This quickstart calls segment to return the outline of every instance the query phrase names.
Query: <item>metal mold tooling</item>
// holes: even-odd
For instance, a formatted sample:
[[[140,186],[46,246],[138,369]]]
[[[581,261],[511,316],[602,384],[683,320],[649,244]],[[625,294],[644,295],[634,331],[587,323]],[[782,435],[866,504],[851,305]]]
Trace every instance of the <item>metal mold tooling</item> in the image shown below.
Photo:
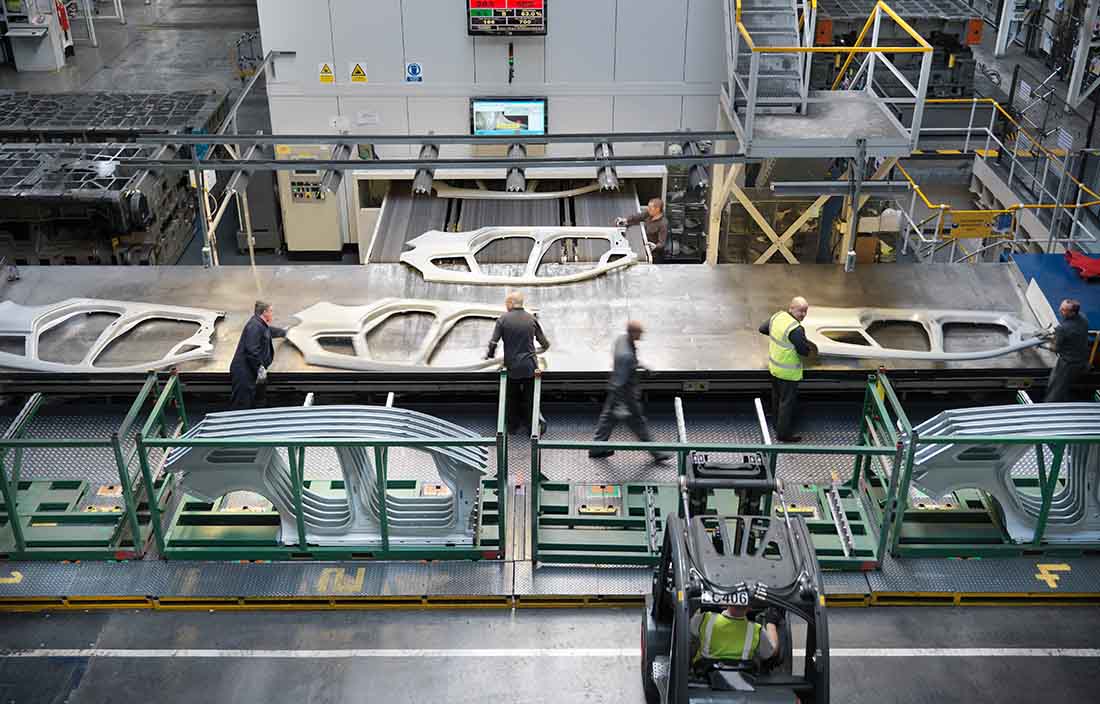
[[[580,281],[597,277],[616,269],[627,267],[638,261],[638,256],[631,248],[622,230],[618,228],[576,227],[488,227],[465,233],[453,233],[430,231],[408,242],[412,249],[402,254],[401,261],[418,269],[427,281],[444,283],[496,285],[550,285]],[[550,276],[537,276],[538,269],[545,255],[555,243],[571,240],[606,240],[610,247],[591,267],[579,272]],[[533,239],[533,245],[521,275],[492,275],[484,273],[474,256],[491,243],[508,239]],[[443,260],[463,260],[469,270],[465,271],[440,268],[437,263]]]
[[[367,371],[405,371],[412,370],[475,371],[500,366],[501,359],[481,359],[479,354],[466,364],[432,366],[431,360],[445,337],[461,320],[473,318],[495,319],[503,313],[502,309],[485,305],[465,304],[443,301],[400,299],[391,298],[363,306],[343,306],[325,302],[318,303],[294,315],[301,323],[288,331],[287,339],[301,351],[306,362],[318,366]],[[374,359],[367,337],[392,317],[409,313],[422,313],[432,315],[434,320],[419,344],[406,361],[389,361]],[[321,340],[333,338],[351,340],[354,355],[331,352],[322,347]]]
[[[186,434],[186,438],[233,440],[286,438],[347,440],[396,439],[477,439],[475,432],[438,418],[411,410],[376,406],[308,406],[211,413]],[[391,544],[410,545],[442,542],[473,546],[476,536],[476,514],[481,478],[486,472],[489,453],[483,446],[441,446],[421,448],[433,460],[445,490],[424,491],[392,489],[385,491],[385,511]],[[235,491],[249,491],[269,499],[280,515],[282,544],[298,543],[293,476],[284,455],[274,447],[240,447],[228,444],[224,447],[176,448],[166,460],[165,471],[177,474],[183,490],[210,501]],[[336,447],[346,495],[317,492],[307,486],[302,488],[303,517],[308,543],[320,545],[381,545],[381,493],[374,458],[370,447]],[[393,459],[387,477],[394,478]]]
[[[954,361],[977,360],[1000,356],[1040,345],[1045,341],[1037,335],[1042,331],[1007,313],[964,310],[925,310],[882,308],[836,308],[812,306],[802,324],[808,339],[816,344],[821,355],[874,359],[901,359],[935,361]],[[1007,343],[993,348],[961,352],[947,352],[944,343],[946,326],[955,324],[999,327],[1004,330],[1008,338]],[[922,327],[927,337],[928,351],[884,347],[868,333],[872,325],[889,323],[915,324]],[[860,340],[862,342],[846,342],[836,337]]]
[[[966,437],[1035,437],[1038,443],[1048,436],[1082,437],[1082,443],[1069,445],[1059,475],[1065,482],[1054,489],[1043,538],[1048,543],[1091,543],[1100,540],[1100,444],[1084,442],[1100,434],[1100,403],[1052,403],[961,409],[945,411],[913,429],[918,437],[912,480],[915,486],[930,496],[939,497],[960,489],[978,489],[995,498],[1002,509],[1004,528],[1014,543],[1032,542],[1042,505],[1038,490],[1022,491],[1013,480],[1013,470],[1025,454],[1035,452],[1035,444],[975,444],[966,442]],[[919,437],[950,436],[960,439],[953,444],[919,444]]]
[[[39,372],[88,372],[141,373],[211,356],[213,349],[212,337],[216,322],[226,313],[195,308],[156,305],[147,303],[94,299],[72,298],[58,303],[39,306],[24,306],[8,301],[0,301],[0,337],[9,343],[22,339],[25,353],[0,352],[0,367]],[[163,356],[142,363],[116,366],[96,366],[99,360],[110,346],[144,323],[158,320],[196,324],[200,327],[194,334],[176,343]],[[98,336],[79,360],[72,363],[47,361],[40,358],[40,342],[44,334],[79,315],[106,314],[117,316]]]

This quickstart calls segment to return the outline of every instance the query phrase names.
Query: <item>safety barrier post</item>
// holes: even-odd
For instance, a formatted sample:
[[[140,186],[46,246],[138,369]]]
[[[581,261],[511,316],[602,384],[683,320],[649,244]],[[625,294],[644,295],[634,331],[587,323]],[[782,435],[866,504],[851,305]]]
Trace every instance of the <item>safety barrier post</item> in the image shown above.
[[[379,521],[382,546],[382,551],[387,554],[390,548],[388,518],[387,493],[387,459],[381,447],[375,446],[374,450],[376,469],[376,480],[380,502]]]
[[[1065,443],[1058,442],[1052,446],[1052,458],[1049,477],[1043,477],[1043,464],[1039,464],[1040,480],[1040,486],[1042,502],[1035,529],[1032,545],[1036,547],[1040,546],[1047,522],[1052,502],[1055,488],[1060,472],[1066,448]]]
[[[531,514],[530,518],[533,558],[537,563],[538,555],[538,528],[540,512],[540,501],[542,480],[541,473],[540,439],[541,395],[542,376],[540,371],[536,371],[534,382],[531,424],[531,481],[532,493],[530,498]]]
[[[897,556],[902,534],[904,519],[908,504],[908,496],[915,452],[919,439],[918,433],[914,429],[908,433],[908,438],[899,442],[900,465],[896,460],[891,485],[897,484],[892,499],[888,496],[888,506],[893,512],[893,535],[891,545],[891,554]],[[889,530],[889,524],[884,521],[884,529]]]
[[[501,368],[499,375],[497,421],[496,431],[497,471],[496,483],[497,489],[498,541],[498,547],[501,558],[505,557],[507,533],[507,514],[509,483],[509,442],[506,421],[507,376],[507,371]]]

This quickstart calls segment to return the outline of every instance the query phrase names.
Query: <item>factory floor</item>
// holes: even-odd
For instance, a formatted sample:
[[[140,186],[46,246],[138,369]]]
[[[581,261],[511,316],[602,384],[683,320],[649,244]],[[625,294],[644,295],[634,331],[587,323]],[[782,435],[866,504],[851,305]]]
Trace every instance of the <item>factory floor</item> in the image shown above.
[[[7,615],[0,618],[0,640],[13,656],[0,659],[0,701],[23,704],[156,701],[165,704],[205,701],[325,704],[331,702],[573,702],[610,703],[643,702],[639,672],[639,611],[635,609],[357,612],[89,612]],[[832,702],[859,703],[977,702],[1094,701],[1100,618],[1095,608],[970,609],[886,608],[830,611]]]

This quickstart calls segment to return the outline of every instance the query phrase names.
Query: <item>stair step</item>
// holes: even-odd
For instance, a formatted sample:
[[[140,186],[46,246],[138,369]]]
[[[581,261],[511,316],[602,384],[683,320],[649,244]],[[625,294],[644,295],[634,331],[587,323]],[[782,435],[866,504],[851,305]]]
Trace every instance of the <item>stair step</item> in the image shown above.
[[[742,19],[746,15],[744,14],[755,11],[766,10],[773,12],[780,12],[785,10],[793,14],[795,11],[795,3],[791,0],[741,0]]]
[[[761,74],[767,73],[788,72],[798,73],[799,65],[798,54],[774,54],[768,53],[760,54],[759,65]],[[738,54],[736,71],[740,75],[747,75],[749,71],[750,59],[750,52],[745,51]]]
[[[754,31],[750,33],[754,45],[758,47],[795,47],[799,46],[799,39],[796,32],[788,29],[783,30],[769,31]]]
[[[742,15],[742,22],[752,35],[755,42],[755,35],[757,31],[774,31],[778,30],[788,32],[795,31],[798,22],[794,16],[787,14],[782,14],[771,11],[754,13]]]

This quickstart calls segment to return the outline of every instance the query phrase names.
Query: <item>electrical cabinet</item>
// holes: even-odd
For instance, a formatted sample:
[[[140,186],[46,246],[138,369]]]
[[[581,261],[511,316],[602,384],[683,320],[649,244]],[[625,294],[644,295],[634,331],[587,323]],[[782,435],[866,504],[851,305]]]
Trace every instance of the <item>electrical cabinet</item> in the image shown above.
[[[341,222],[341,199],[338,194],[327,191],[323,184],[327,171],[315,169],[279,170],[278,175],[279,196],[283,217],[283,226],[287,252],[293,253],[340,253],[343,248],[343,238]],[[301,160],[326,159],[331,156],[331,148],[325,146],[279,145],[276,150],[278,160]]]

